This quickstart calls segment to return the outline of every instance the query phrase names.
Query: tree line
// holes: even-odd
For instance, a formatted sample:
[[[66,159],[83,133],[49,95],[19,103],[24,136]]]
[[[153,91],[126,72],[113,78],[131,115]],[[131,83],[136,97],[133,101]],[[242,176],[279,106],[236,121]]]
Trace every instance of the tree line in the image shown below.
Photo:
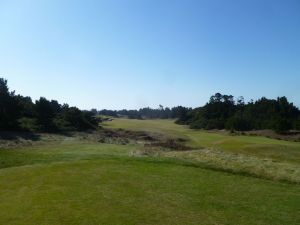
[[[178,119],[177,123],[190,125],[191,128],[200,129],[224,129],[242,131],[269,129],[273,130],[279,133],[283,133],[292,129],[300,130],[300,112],[298,108],[288,101],[286,97],[279,97],[276,99],[268,99],[264,97],[261,98],[256,101],[252,101],[245,103],[244,98],[240,97],[235,101],[233,95],[223,95],[219,93],[214,94],[210,99],[203,107],[196,108],[190,111],[183,117]]]
[[[159,108],[155,109],[149,107],[138,109],[140,110],[125,110],[127,109],[119,110],[106,110],[108,109],[101,110],[97,112],[99,115],[117,117],[127,117],[130,119],[171,119],[180,118],[180,120],[184,120],[187,113],[191,111],[192,111],[192,109],[187,107],[179,106],[171,108],[167,107],[165,108],[161,105],[160,104]]]
[[[211,97],[209,101],[202,107],[194,108],[194,109],[181,106],[171,108],[160,106],[156,109],[148,108],[142,108],[138,110],[99,110],[93,109],[89,111],[81,110],[76,107],[71,107],[67,104],[61,104],[55,100],[49,100],[43,97],[33,102],[31,98],[18,95],[13,91],[10,91],[6,80],[0,77],[0,130],[19,130],[49,132],[66,131],[79,131],[97,128],[101,120],[98,115],[106,116],[121,117],[125,116],[131,119],[176,119],[176,123],[189,125],[192,129],[224,129],[242,131],[267,129],[271,129],[279,133],[283,133],[290,130],[300,130],[300,110],[286,99],[286,97],[279,97],[276,99],[268,99],[263,97],[255,101],[245,102],[243,96],[236,99],[231,95],[224,95],[217,93]]]
[[[278,133],[284,133],[292,129],[300,130],[300,112],[298,108],[288,101],[286,97],[279,97],[276,99],[268,99],[263,97],[255,101],[245,102],[243,97],[239,97],[235,100],[233,95],[223,95],[217,92],[215,95],[211,96],[209,101],[202,107],[194,108],[194,109],[181,106],[171,108],[160,106],[156,109],[146,108],[142,108],[138,110],[102,110],[97,112],[98,114],[103,115],[116,117],[125,116],[131,119],[177,119],[175,123],[188,125],[193,129],[222,129],[242,131],[269,129],[276,131]]]
[[[16,95],[14,91],[10,91],[6,80],[0,77],[0,130],[16,130],[35,131],[46,132],[69,131],[78,131],[92,129],[97,129],[99,121],[97,117],[95,117],[94,113],[90,111],[83,111],[75,107],[71,107],[67,104],[61,104],[54,100],[49,100],[43,97],[33,102],[31,98],[20,95]]]

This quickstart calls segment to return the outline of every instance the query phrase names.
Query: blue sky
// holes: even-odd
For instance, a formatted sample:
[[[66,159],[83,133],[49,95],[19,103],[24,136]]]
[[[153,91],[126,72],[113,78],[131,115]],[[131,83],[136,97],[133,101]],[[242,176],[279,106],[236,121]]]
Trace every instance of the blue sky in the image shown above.
[[[23,95],[30,96],[35,99],[41,96],[78,106],[83,109],[98,108],[122,109],[123,108],[156,107],[160,104],[167,106],[183,105],[194,107],[203,105],[213,93],[219,92],[236,96],[244,96],[246,100],[255,99],[264,96],[271,98],[284,95],[300,107],[300,0],[294,0],[133,0],[90,0],[74,1],[53,0],[49,1],[37,0],[0,0],[0,76],[8,79],[10,87]]]

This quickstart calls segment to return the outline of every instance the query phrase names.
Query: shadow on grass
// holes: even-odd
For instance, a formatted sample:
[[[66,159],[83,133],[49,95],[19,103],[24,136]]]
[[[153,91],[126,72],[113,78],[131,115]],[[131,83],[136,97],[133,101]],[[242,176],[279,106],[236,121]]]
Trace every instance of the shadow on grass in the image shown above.
[[[39,134],[31,132],[21,132],[5,131],[1,131],[0,134],[0,139],[7,140],[14,140],[21,139],[34,141],[38,141],[42,138],[41,137]]]

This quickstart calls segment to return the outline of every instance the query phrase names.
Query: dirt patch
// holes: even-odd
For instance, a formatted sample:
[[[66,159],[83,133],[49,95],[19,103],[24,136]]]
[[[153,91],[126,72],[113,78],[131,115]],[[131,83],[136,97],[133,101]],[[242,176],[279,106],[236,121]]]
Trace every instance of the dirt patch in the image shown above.
[[[164,140],[160,140],[152,142],[145,144],[145,147],[160,147],[169,150],[179,151],[183,151],[192,150],[192,148],[191,147],[186,145],[185,142],[186,141],[175,139],[168,139]]]
[[[150,133],[142,131],[133,131],[121,129],[99,129],[101,130],[86,132],[73,132],[58,134],[50,134],[42,133],[36,134],[23,132],[25,133],[4,132],[0,133],[0,148],[20,147],[25,146],[46,143],[50,141],[58,141],[69,140],[65,138],[67,137],[71,140],[76,140],[86,142],[93,142],[100,143],[113,144],[126,145],[130,143],[141,144],[147,149],[154,149],[179,151],[191,150],[192,148],[186,145],[186,140],[182,138],[169,138],[160,134]]]
[[[164,136],[160,134],[150,133],[142,131],[133,131],[121,129],[104,129],[90,133],[84,133],[82,134],[78,133],[77,135],[81,136],[81,139],[100,142],[101,143],[125,144],[132,143],[136,143],[143,144],[145,148],[158,148],[168,150],[180,151],[191,150],[192,148],[186,145],[187,140],[180,138],[169,138]]]

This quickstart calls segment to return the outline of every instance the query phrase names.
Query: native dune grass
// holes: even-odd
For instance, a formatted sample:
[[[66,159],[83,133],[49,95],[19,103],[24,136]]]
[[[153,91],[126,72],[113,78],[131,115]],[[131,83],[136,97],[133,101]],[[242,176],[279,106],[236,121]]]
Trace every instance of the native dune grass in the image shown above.
[[[226,172],[216,167],[210,167],[195,159],[194,152],[205,151],[219,151],[223,154],[243,154],[242,150],[229,149],[228,143],[223,146],[220,140],[228,138],[239,138],[219,134],[200,131],[190,131],[185,127],[174,124],[170,121],[140,121],[119,119],[106,123],[105,127],[139,130],[145,130],[152,133],[159,133],[162,138],[165,136],[188,139],[185,144],[200,148],[189,151],[172,151],[168,149],[157,149],[157,155],[140,154],[148,150],[142,141],[132,140],[126,143],[115,141],[98,142],[97,138],[90,138],[86,135],[41,137],[40,140],[24,147],[14,146],[0,149],[0,224],[43,224],[47,225],[58,224],[87,224],[127,225],[140,224],[185,224],[217,224],[266,225],[299,224],[300,220],[299,208],[300,200],[300,186],[296,184],[252,177],[240,173]],[[285,154],[281,155],[277,152],[269,154],[273,158],[289,164],[297,165],[297,159],[285,159]],[[244,157],[257,157],[264,160],[265,154],[250,153],[246,149]],[[287,149],[297,155],[297,143],[290,143],[292,147]],[[211,145],[219,148],[215,150],[207,148]],[[270,141],[272,145],[278,143],[275,139]],[[260,139],[259,145],[265,145],[264,141]],[[203,139],[202,143],[196,136]],[[252,138],[250,143],[256,143]]]

